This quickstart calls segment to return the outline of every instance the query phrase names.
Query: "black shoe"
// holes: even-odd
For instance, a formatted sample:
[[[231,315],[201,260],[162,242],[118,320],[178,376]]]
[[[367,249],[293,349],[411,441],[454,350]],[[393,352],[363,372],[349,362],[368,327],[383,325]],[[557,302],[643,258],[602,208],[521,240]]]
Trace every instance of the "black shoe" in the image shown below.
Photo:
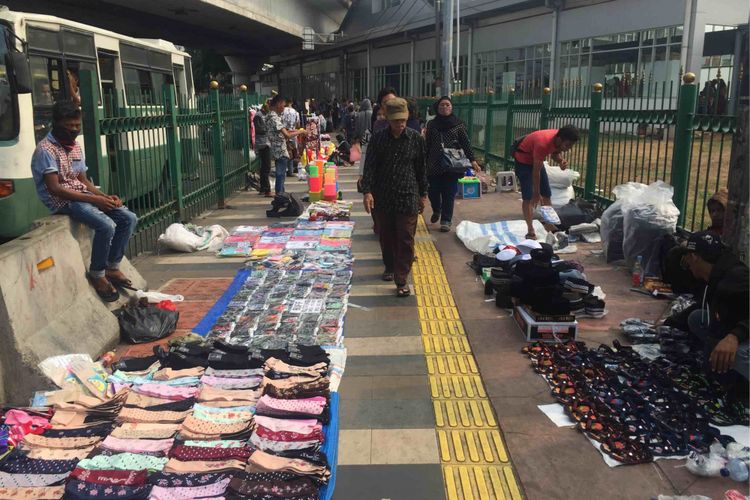
[[[433,223],[433,224],[438,222],[440,218],[440,214],[438,213],[433,213],[430,219],[430,222]]]

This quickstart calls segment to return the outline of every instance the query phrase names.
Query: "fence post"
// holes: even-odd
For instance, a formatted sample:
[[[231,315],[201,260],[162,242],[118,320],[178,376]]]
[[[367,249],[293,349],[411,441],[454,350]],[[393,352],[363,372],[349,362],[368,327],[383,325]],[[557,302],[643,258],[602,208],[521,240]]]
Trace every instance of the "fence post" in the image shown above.
[[[249,118],[250,120],[249,101],[246,85],[243,84],[240,86],[242,103],[241,107],[245,113],[245,117],[243,121],[243,150],[245,162],[247,166],[247,170],[249,173],[251,169],[250,158],[250,148],[251,144]]]
[[[100,186],[102,191],[107,192],[109,188],[109,174],[102,154],[100,120],[100,113],[98,107],[100,100],[97,75],[92,70],[81,70],[79,74],[80,82],[80,91],[82,114],[82,128],[87,165],[89,169],[89,174],[94,184]]]
[[[586,169],[584,189],[584,198],[587,200],[593,200],[595,189],[597,171],[598,151],[598,146],[600,127],[600,119],[603,95],[602,94],[603,85],[600,83],[595,83],[593,87],[593,91],[591,95],[591,104],[589,114],[588,146],[587,148]]]
[[[506,120],[506,127],[505,131],[503,156],[506,162],[506,168],[513,166],[514,160],[510,151],[510,147],[515,140],[513,130],[513,109],[515,98],[515,89],[511,88],[508,93],[507,99]]]
[[[548,86],[543,89],[543,93],[541,106],[539,124],[539,129],[544,130],[549,128],[549,112],[551,104],[551,90]]]
[[[177,121],[177,107],[176,102],[175,89],[173,84],[165,84],[163,88],[164,100],[164,109],[169,121],[165,131],[166,133],[169,167],[170,176],[172,180],[173,194],[176,198],[178,213],[178,221],[186,221],[184,210],[185,210],[183,187],[182,170],[181,142],[179,135],[179,129]]]
[[[494,91],[487,94],[486,105],[487,107],[485,123],[485,137],[484,139],[485,153],[484,157],[485,165],[489,165],[490,159],[492,140],[492,126],[493,122],[492,113],[492,106],[494,103]]]
[[[678,98],[678,104],[674,142],[671,178],[674,189],[674,202],[680,213],[678,223],[681,227],[684,222],[684,214],[686,206],[690,169],[690,160],[693,137],[693,132],[692,128],[697,96],[697,88],[695,84],[695,74],[688,72],[683,77],[683,81]]]
[[[473,120],[474,114],[474,95],[472,90],[468,98],[468,107],[469,105],[467,117],[468,121],[468,135],[471,143],[473,139],[474,124]]]
[[[213,79],[210,83],[209,97],[210,95],[211,110],[214,115],[216,121],[213,125],[212,134],[212,139],[213,157],[216,175],[218,183],[217,204],[219,209],[225,208],[226,192],[225,175],[222,134],[222,122],[219,91],[219,83]]]

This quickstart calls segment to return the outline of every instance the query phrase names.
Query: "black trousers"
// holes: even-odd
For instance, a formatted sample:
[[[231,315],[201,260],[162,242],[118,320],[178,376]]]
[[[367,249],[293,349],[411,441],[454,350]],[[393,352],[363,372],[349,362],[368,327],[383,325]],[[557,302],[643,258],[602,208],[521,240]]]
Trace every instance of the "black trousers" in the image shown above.
[[[270,147],[264,147],[257,150],[257,154],[260,160],[260,170],[259,174],[260,178],[260,193],[267,193],[271,191],[270,182],[269,178],[271,169],[271,151]]]

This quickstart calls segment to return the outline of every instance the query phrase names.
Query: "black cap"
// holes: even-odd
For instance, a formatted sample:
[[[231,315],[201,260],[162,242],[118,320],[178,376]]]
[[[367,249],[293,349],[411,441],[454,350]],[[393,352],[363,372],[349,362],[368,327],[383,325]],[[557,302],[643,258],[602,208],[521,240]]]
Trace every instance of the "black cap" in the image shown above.
[[[719,237],[708,232],[699,232],[693,234],[688,240],[686,248],[689,252],[693,252],[707,262],[712,263],[716,262],[722,254],[724,247]]]

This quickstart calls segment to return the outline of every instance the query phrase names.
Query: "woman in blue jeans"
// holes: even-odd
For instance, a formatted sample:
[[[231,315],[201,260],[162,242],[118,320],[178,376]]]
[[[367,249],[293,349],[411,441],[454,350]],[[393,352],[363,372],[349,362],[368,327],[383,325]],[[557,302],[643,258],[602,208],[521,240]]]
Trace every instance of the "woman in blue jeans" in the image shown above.
[[[465,123],[453,114],[452,102],[449,97],[443,95],[433,106],[436,117],[428,123],[426,130],[427,170],[429,185],[428,194],[432,209],[431,224],[440,221],[440,231],[449,232],[451,228],[455,197],[458,190],[458,181],[460,176],[444,172],[442,164],[442,152],[444,147],[462,149],[476,171],[482,171],[475,159]]]

